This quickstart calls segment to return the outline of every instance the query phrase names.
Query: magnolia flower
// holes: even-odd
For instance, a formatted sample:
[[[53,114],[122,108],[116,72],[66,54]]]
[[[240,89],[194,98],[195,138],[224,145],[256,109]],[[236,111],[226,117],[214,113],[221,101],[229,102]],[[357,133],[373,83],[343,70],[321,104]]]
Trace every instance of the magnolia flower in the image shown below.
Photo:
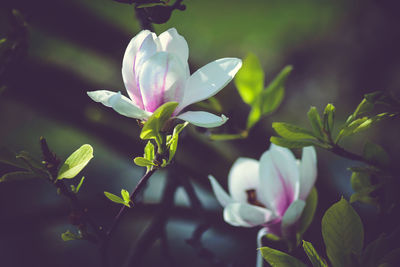
[[[302,158],[301,161],[296,160],[292,152],[288,149],[272,144],[269,150],[263,153],[259,161],[248,158],[239,158],[233,165],[229,173],[228,182],[229,196],[225,191],[211,175],[209,177],[212,187],[217,199],[224,208],[224,220],[231,225],[246,227],[262,226],[265,233],[271,233],[278,236],[282,236],[290,230],[291,226],[294,226],[300,217],[305,206],[305,201],[311,190],[316,180],[316,155],[315,150],[312,146],[303,148]]]
[[[261,240],[268,232],[280,237],[289,235],[300,218],[305,206],[305,202],[315,182],[317,173],[316,158],[315,148],[311,146],[303,148],[302,157],[301,161],[296,160],[292,152],[288,149],[271,144],[270,149],[262,154],[260,161],[248,158],[239,158],[233,165],[228,176],[228,187],[230,195],[229,196],[212,175],[208,176],[217,199],[224,208],[224,220],[228,223],[234,226],[251,227],[262,226],[257,236],[257,247],[261,247]],[[261,267],[263,262],[260,251],[258,251],[256,267]]]
[[[219,116],[203,111],[189,111],[181,113],[184,108],[192,104],[206,99],[218,93],[234,76],[240,68],[242,63],[240,59],[234,58],[224,58],[216,60],[204,66],[191,75],[188,64],[188,46],[185,39],[177,33],[176,29],[171,28],[158,36],[154,33],[144,29],[130,41],[124,55],[122,66],[122,76],[129,98],[122,95],[118,92],[103,90],[88,92],[88,94],[93,100],[113,109],[122,115],[136,119],[145,120],[159,107],[166,102],[174,101],[179,103],[173,115],[180,119],[184,120],[201,127],[214,127],[222,125],[228,119],[223,115]]]

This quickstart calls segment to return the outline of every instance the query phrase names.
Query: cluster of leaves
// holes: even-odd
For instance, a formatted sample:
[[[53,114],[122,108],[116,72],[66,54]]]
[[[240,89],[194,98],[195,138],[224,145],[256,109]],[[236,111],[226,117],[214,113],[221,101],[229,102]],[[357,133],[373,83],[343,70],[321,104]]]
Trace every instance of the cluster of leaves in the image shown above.
[[[325,213],[322,219],[322,234],[326,249],[326,254],[332,267],[355,266],[387,266],[384,264],[394,264],[399,262],[400,258],[399,249],[394,247],[391,243],[393,237],[388,238],[383,234],[376,240],[372,242],[363,250],[364,236],[364,231],[362,221],[356,212],[343,197],[341,200],[330,207]],[[260,250],[265,260],[272,266],[277,266],[281,267],[290,266],[306,267],[306,264],[292,256],[283,252],[267,247],[262,247]],[[303,248],[309,259],[313,267],[324,267],[328,266],[327,260],[320,256],[311,243],[303,240]]]
[[[247,119],[246,129],[238,134],[214,134],[209,137],[213,140],[229,140],[246,138],[252,127],[265,116],[269,115],[275,111],[278,108],[282,101],[285,93],[285,82],[292,69],[291,65],[284,67],[278,75],[265,87],[264,83],[265,75],[259,60],[255,55],[250,53],[244,60],[242,67],[235,76],[234,82],[243,101],[245,103],[251,107],[251,109]]]
[[[54,154],[49,151],[46,143],[46,147],[43,153],[48,155],[44,155],[44,160],[42,161],[35,158],[29,153],[25,151],[15,153],[4,147],[0,148],[0,163],[3,163],[16,170],[3,174],[0,179],[0,182],[38,178],[46,179],[55,185],[58,193],[69,197],[71,201],[77,200],[75,196],[79,191],[84,181],[84,177],[81,178],[77,185],[71,184],[69,190],[64,184],[62,180],[75,178],[86,166],[93,157],[93,148],[87,144],[83,145],[68,157],[60,167],[59,161]],[[86,232],[86,225],[81,222],[75,222],[78,226],[78,234],[71,233],[69,230],[61,235],[62,239],[66,241],[74,239],[91,239],[91,235]],[[73,210],[72,212],[78,213],[82,212],[79,210]],[[46,159],[46,157],[52,158],[52,160]],[[41,139],[43,145],[44,139]]]
[[[173,121],[171,118],[178,104],[177,102],[167,102],[158,108],[149,118],[144,124],[139,137],[143,140],[148,140],[148,141],[144,149],[144,153],[143,157],[138,157],[134,158],[135,164],[142,167],[146,167],[147,171],[148,172],[155,169],[164,168],[170,164],[175,156],[178,145],[179,135],[187,125],[187,122],[176,125],[173,129],[171,134],[169,134]],[[112,201],[130,207],[129,193],[124,189],[122,189],[121,194],[122,194],[122,198],[107,192],[104,194]]]
[[[365,143],[362,155],[355,154],[347,151],[340,147],[339,143],[343,138],[357,134],[369,128],[384,119],[388,119],[397,116],[400,111],[400,102],[387,94],[380,92],[376,92],[365,95],[363,99],[352,114],[350,114],[344,124],[339,126],[336,134],[333,132],[335,123],[334,117],[335,113],[335,108],[332,104],[328,104],[325,109],[321,118],[316,108],[312,106],[307,114],[312,128],[311,130],[287,123],[281,122],[275,122],[271,125],[279,136],[273,136],[269,139],[274,144],[290,148],[299,148],[314,145],[328,150],[341,156],[366,163],[366,167],[354,167],[349,169],[353,172],[351,180],[353,188],[355,192],[350,200],[351,202],[358,201],[378,206],[379,202],[377,198],[373,196],[376,191],[383,187],[390,189],[393,185],[393,177],[388,170],[390,164],[389,157],[382,147],[376,144],[369,142]],[[376,105],[382,105],[387,111],[377,114],[373,112]]]

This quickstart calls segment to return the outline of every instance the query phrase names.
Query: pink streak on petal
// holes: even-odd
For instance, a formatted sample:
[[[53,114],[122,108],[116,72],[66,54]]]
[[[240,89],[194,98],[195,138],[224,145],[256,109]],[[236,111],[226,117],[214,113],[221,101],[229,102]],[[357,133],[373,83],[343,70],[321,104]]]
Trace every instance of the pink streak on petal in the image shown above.
[[[287,209],[294,200],[294,195],[293,188],[288,185],[283,177],[283,176],[279,170],[279,169],[274,162],[274,166],[278,175],[279,181],[282,185],[283,191],[281,195],[279,197],[276,203],[277,203],[276,209],[278,214],[282,217]]]

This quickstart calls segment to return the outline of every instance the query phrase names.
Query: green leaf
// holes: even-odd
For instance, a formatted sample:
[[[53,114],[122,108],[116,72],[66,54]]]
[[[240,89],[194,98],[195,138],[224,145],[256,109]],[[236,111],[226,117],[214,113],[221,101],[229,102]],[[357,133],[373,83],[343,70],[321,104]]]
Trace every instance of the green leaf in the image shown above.
[[[394,116],[398,114],[386,113],[382,113],[369,118],[356,127],[352,133],[353,134],[354,134],[367,129],[369,128],[376,123],[383,119],[385,119]]]
[[[323,124],[322,124],[320,116],[316,108],[317,107],[311,107],[307,114],[310,122],[313,129],[314,134],[317,138],[324,139],[323,128]]]
[[[391,107],[391,108],[400,109],[400,101],[392,96],[393,95],[380,91],[376,91],[378,92],[375,92],[364,95],[364,98],[368,101],[374,104],[382,104]]]
[[[65,179],[63,178],[69,179],[74,178],[89,162],[93,157],[93,149],[91,145],[87,144],[86,144],[84,145],[83,145],[69,156],[63,164],[59,170],[57,179]]]
[[[314,134],[310,131],[306,129],[290,124],[281,122],[275,122],[271,124],[273,125],[272,126],[277,133],[281,136],[286,139],[294,140],[305,139],[309,139],[316,140]]]
[[[303,240],[303,248],[311,262],[313,266],[314,267],[328,267],[328,266],[324,260],[320,257],[318,253],[313,246],[312,243],[308,242]]]
[[[327,104],[327,105],[325,108],[323,115],[323,121],[324,129],[330,134],[331,134],[334,126],[334,119],[335,107],[331,104]]]
[[[85,177],[83,176],[80,181],[76,187],[73,191],[77,194],[79,191],[84,181]]]
[[[355,129],[368,120],[368,117],[362,117],[364,118],[360,118],[353,121],[347,125],[344,126],[339,133],[337,140],[341,137],[349,136],[353,134],[354,134]]]
[[[340,201],[332,205],[325,213],[322,219],[322,233],[328,257],[333,267],[352,266],[351,256],[353,253],[360,254],[362,250],[364,235],[363,225],[359,216],[347,201],[343,197]]]
[[[250,129],[260,120],[261,116],[261,109],[260,104],[259,104],[252,106],[252,109],[251,109],[247,119],[247,124],[246,129],[248,130]],[[257,100],[260,101],[261,103],[261,100]]]
[[[346,122],[347,123],[348,123],[356,119],[360,116],[364,114],[373,110],[374,106],[374,104],[366,99],[364,98],[357,107],[356,109]]]
[[[115,203],[122,204],[126,206],[130,207],[129,202],[127,203],[120,197],[111,193],[105,191],[104,193],[106,197],[110,200]]]
[[[169,150],[169,156],[168,160],[166,164],[168,164],[171,162],[175,155],[177,149],[179,137],[179,135],[184,128],[188,125],[188,122],[187,122],[180,124],[176,125],[173,131],[173,133],[169,141],[168,143],[167,141],[167,146]]]
[[[371,182],[370,180],[371,178],[369,173],[367,172],[353,172],[351,178],[351,184],[354,191],[360,191],[367,187],[371,186]]]
[[[143,157],[137,157],[135,158],[134,159],[134,163],[139,166],[142,167],[148,167],[155,166],[154,162]]]
[[[124,203],[125,203],[129,204],[131,200],[130,199],[130,195],[128,191],[124,189],[121,189],[121,193]]]
[[[264,259],[273,267],[307,267],[306,265],[299,260],[283,252],[267,247],[261,247],[260,250]]]
[[[302,148],[308,146],[317,146],[321,147],[326,148],[326,146],[322,144],[315,141],[307,140],[293,140],[280,137],[273,136],[271,137],[270,138],[270,142],[276,144],[276,145],[288,148]]]
[[[252,107],[257,98],[264,88],[264,73],[261,65],[256,55],[250,52],[244,60],[243,59],[243,64],[241,68],[237,73],[234,78],[234,82],[243,101]]]
[[[158,144],[161,144],[162,137],[161,136],[161,132],[165,124],[171,117],[174,111],[178,104],[177,102],[167,102],[158,108],[149,118],[143,126],[142,130],[140,134],[140,138],[144,140],[151,139],[155,139]]]
[[[21,159],[17,158],[16,153],[12,152],[12,151],[5,147],[0,147],[0,162],[5,164],[13,166],[18,168],[25,169],[30,169],[28,165]]]
[[[376,190],[381,186],[380,184],[376,185],[372,185],[371,182],[371,176],[370,172],[353,172],[352,174],[351,181],[352,188],[356,192],[351,195],[350,199],[350,203],[356,202],[357,201],[368,204],[378,206],[379,204],[376,198],[370,196],[370,194]]]
[[[282,101],[284,96],[285,90],[284,84],[285,84],[287,78],[293,69],[292,66],[285,66],[282,70],[269,84],[266,88],[261,94],[261,99],[262,101],[261,106],[261,110],[262,116],[268,115],[273,112],[278,108]]]
[[[35,173],[23,171],[17,171],[13,172],[7,173],[0,177],[0,182],[18,181],[23,180],[30,179],[38,177]]]
[[[152,162],[154,160],[155,154],[155,150],[154,145],[150,142],[152,141],[148,141],[148,142],[145,147],[144,150],[144,158]]]
[[[73,233],[68,230],[66,232],[61,234],[61,237],[63,241],[79,240],[82,239],[82,236],[78,235]]]
[[[392,250],[398,249],[398,241],[400,237],[400,233],[397,229],[389,235],[385,234],[381,234],[378,238],[370,243],[364,250],[361,257],[359,266],[368,267],[374,267],[379,266],[379,263],[385,262],[384,258],[388,259],[390,254],[394,251]],[[393,266],[398,266],[396,265],[390,265]]]
[[[382,147],[376,144],[369,142],[368,142],[364,144],[363,157],[371,161],[379,164],[383,166],[387,165],[389,163],[390,157]]]
[[[310,225],[314,217],[318,201],[318,195],[317,191],[315,187],[313,187],[310,192],[306,200],[306,205],[301,216],[299,221],[298,232],[300,236],[304,234]]]

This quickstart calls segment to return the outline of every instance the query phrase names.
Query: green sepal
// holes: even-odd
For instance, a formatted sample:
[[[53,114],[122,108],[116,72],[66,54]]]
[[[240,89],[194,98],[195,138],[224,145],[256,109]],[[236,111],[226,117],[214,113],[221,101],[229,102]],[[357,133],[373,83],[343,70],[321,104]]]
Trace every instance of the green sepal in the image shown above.
[[[73,178],[80,173],[82,169],[86,166],[93,157],[93,150],[92,146],[88,144],[84,144],[67,158],[59,170],[57,180],[66,179],[71,179]]]

